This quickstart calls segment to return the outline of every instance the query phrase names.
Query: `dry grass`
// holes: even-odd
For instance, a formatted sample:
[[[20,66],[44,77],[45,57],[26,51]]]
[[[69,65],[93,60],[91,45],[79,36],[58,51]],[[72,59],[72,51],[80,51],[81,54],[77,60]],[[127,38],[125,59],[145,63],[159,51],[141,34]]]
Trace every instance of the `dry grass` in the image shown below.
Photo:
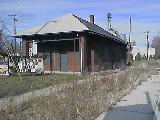
[[[72,82],[76,79],[80,79],[80,76],[76,75],[64,74],[53,74],[51,75],[36,75],[26,76],[22,76],[22,79],[19,78],[19,76],[11,75],[13,76],[0,77],[0,98],[11,96],[19,95],[24,93],[39,89],[51,86],[67,83]]]
[[[139,84],[153,73],[154,71],[149,69],[141,68],[131,68],[128,70],[122,71],[118,71],[115,73],[109,75],[105,72],[100,72],[86,78],[86,80],[77,80],[71,83],[67,83],[60,87],[54,88],[57,90],[53,93],[52,93],[48,96],[42,96],[34,98],[33,99],[18,106],[11,105],[13,104],[8,104],[8,108],[6,110],[0,111],[0,115],[2,120],[14,119],[18,120],[25,119],[36,120],[34,119],[41,120],[51,120],[49,119],[56,120],[92,120],[96,118],[99,114],[106,110],[108,110],[122,97],[132,90]]]

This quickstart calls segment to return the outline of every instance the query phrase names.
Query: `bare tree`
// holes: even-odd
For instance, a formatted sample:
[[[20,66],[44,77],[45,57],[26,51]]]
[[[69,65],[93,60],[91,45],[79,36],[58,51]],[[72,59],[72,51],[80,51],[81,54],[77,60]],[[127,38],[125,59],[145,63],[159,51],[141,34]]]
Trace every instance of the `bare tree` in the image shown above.
[[[155,58],[156,58],[160,59],[160,36],[158,35],[156,36],[154,36],[151,44],[151,47],[155,48]]]
[[[9,52],[12,52],[12,48],[11,48],[9,40],[7,38],[5,33],[1,30],[0,31],[0,55],[5,56],[9,55]]]
[[[136,46],[136,42],[134,41],[132,41],[131,44],[132,46]]]

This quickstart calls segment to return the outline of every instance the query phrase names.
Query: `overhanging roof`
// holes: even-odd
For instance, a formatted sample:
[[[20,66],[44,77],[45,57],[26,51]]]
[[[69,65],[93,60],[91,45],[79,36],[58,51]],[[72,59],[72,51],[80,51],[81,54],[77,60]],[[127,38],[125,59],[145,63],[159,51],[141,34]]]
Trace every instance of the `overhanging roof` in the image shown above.
[[[74,17],[75,16],[71,14],[67,14],[67,15],[61,17],[55,21],[50,21],[44,24],[33,27],[25,31],[19,32],[15,35],[17,36],[28,35],[40,34],[41,35],[51,33],[60,33],[62,32],[67,33],[73,31],[78,32],[86,30],[89,30],[86,26],[82,24],[79,20]]]
[[[50,34],[65,33],[74,32],[89,31],[97,34],[102,35],[106,37],[109,37],[117,41],[121,41],[123,43],[127,42],[125,41],[124,41],[118,37],[112,34],[95,24],[93,24],[89,22],[84,20],[79,17],[72,14],[68,14],[66,15],[61,17],[55,21],[50,21],[44,24],[39,25],[31,28],[27,30],[20,32],[19,31],[16,35],[17,37],[26,36],[39,35]]]

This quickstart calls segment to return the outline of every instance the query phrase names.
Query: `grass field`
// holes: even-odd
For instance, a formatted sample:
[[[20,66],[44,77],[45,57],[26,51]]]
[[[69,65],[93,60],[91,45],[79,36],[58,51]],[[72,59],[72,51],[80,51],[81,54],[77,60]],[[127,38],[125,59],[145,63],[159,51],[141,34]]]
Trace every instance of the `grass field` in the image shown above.
[[[152,69],[158,64],[151,61],[151,64],[145,61],[140,63],[136,62],[137,66],[130,67],[125,70],[117,70],[117,72],[113,72],[112,74],[108,74],[108,71],[99,72],[92,75],[86,76],[82,78],[79,78],[79,76],[73,75],[67,75],[57,74],[53,75],[31,76],[23,76],[22,80],[19,80],[17,76],[13,76],[1,79],[0,84],[0,91],[2,96],[13,95],[19,94],[52,85],[64,83],[61,88],[61,84],[60,86],[51,87],[55,92],[49,94],[49,95],[45,96],[31,97],[29,101],[25,101],[20,105],[14,104],[14,101],[10,100],[6,103],[6,109],[0,110],[0,119],[6,120],[11,119],[21,120],[22,119],[32,119],[30,120],[38,119],[36,120],[42,119],[65,120],[93,120],[98,117],[100,113],[110,110],[115,103],[119,101],[123,96],[127,94],[134,89],[138,85],[140,85],[142,81],[144,81],[153,74],[157,74],[158,73],[157,69]],[[84,80],[75,80],[77,79],[82,79]],[[64,84],[67,82],[71,84]],[[6,92],[10,90],[10,93]]]
[[[93,120],[99,116],[99,114],[110,109],[115,103],[121,99],[121,98],[132,90],[143,81],[145,80],[153,74],[154,70],[146,68],[136,68],[132,67],[132,68],[114,73],[109,75],[105,72],[95,73],[95,75],[88,76],[82,80],[77,80],[73,83],[74,76],[68,76],[72,78],[68,82],[72,81],[71,84],[66,84],[66,86],[59,89],[58,85],[54,88],[55,92],[47,96],[40,96],[31,98],[29,101],[25,102],[21,105],[16,105],[12,104],[12,101],[7,103],[6,109],[0,111],[0,119],[6,120],[10,119],[17,120],[25,119],[36,120],[44,119],[63,120]],[[65,80],[60,79],[52,83],[57,84],[62,83],[67,81],[65,74]],[[63,76],[62,75],[58,75],[58,78]],[[45,75],[44,78],[49,79]],[[37,76],[33,78],[39,77],[43,76]],[[56,77],[47,76],[52,78]],[[46,81],[51,81],[50,79]],[[43,84],[39,82],[38,84]],[[43,78],[38,78],[41,79]]]
[[[54,74],[50,75],[38,75],[26,76],[22,76],[22,79],[18,78],[20,77],[15,75],[9,76],[1,76],[0,79],[0,98],[7,97],[7,96],[11,96],[20,95],[20,94],[28,92],[34,90],[46,87],[53,85],[53,86],[59,84],[65,83],[73,81],[77,79],[81,79],[80,76],[76,75],[62,74]]]

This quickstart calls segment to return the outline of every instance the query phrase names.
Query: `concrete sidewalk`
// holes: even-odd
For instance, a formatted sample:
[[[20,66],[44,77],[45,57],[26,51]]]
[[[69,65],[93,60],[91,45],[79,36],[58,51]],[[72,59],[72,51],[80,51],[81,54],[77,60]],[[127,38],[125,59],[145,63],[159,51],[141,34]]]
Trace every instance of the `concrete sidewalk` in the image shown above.
[[[100,115],[96,120],[152,120],[155,115],[155,120],[160,120],[160,118],[156,114],[154,115],[157,100],[160,95],[160,73],[157,75],[152,75],[152,77],[147,79],[147,81],[143,82],[142,81],[142,85],[136,86],[138,87],[129,94],[121,99],[121,101],[116,104],[111,111],[110,111],[106,113],[106,112]]]

